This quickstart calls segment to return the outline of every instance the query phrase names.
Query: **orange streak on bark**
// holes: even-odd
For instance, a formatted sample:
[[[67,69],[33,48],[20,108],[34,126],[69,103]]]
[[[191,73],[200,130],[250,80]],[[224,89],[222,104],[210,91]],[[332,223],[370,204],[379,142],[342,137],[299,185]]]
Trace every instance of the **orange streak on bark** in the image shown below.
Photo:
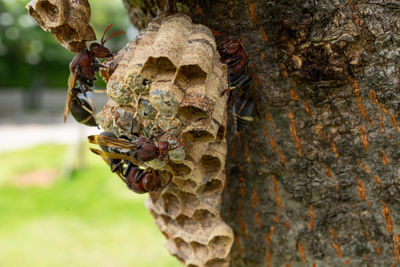
[[[317,266],[315,262],[314,262],[312,266],[315,267]]]
[[[337,237],[337,236],[333,229],[331,227],[329,231],[331,235],[335,240]]]
[[[272,128],[275,128],[274,121],[273,123],[272,115],[269,113],[267,113],[266,116],[267,120],[271,123]]]
[[[360,178],[358,181],[358,189],[360,197],[362,200],[366,200],[365,193],[365,191],[362,180]]]
[[[198,14],[202,15],[203,13],[203,11],[201,7],[197,4],[196,3],[195,10],[196,14]]]
[[[246,226],[244,221],[241,221],[241,231],[243,239],[246,239]]]
[[[381,133],[384,133],[385,131],[383,122],[383,118],[380,114],[379,121],[380,119],[379,124],[381,128]]]
[[[331,142],[331,147],[332,151],[337,159],[339,156],[336,146],[332,138],[331,140],[330,144]]]
[[[367,137],[365,133],[365,127],[363,124],[361,127],[361,138],[363,146],[365,150],[368,150],[368,144]]]
[[[398,245],[400,241],[400,237],[396,234],[394,234],[393,237],[393,243],[394,257],[396,262],[399,263],[400,263],[400,256],[398,248]]]
[[[311,218],[309,222],[309,228],[310,232],[314,232],[313,231],[314,226],[313,221],[315,217],[314,210],[313,212],[313,207],[314,206],[310,205],[310,210],[309,208],[308,214],[309,214]]]
[[[326,173],[326,175],[330,178],[332,175],[330,170],[328,166],[326,165],[324,166]]]
[[[280,148],[279,153],[280,161],[283,165],[285,162],[285,158],[282,150]]]
[[[277,180],[276,180],[275,176],[272,175],[273,187],[275,194],[278,194]]]
[[[259,52],[257,53],[260,53],[261,58],[264,62],[266,58],[266,57],[264,53],[260,50],[257,48],[255,49]]]
[[[264,125],[264,135],[268,135],[268,129],[266,125]]]
[[[385,104],[381,104],[379,105],[381,109],[384,114],[387,114],[388,112],[384,105]]]
[[[236,136],[238,143],[241,143],[241,133],[237,133]]]
[[[265,236],[265,241],[267,245],[268,243],[268,246],[271,242],[271,237],[274,233],[274,226],[272,226],[271,225],[270,230]]]
[[[371,100],[372,100],[374,104],[378,104],[378,99],[377,101],[376,95],[374,90],[370,90],[369,92],[369,96]]]
[[[273,220],[275,223],[279,223],[280,219],[279,218],[279,212],[277,211],[275,211],[275,216]]]
[[[344,264],[346,265],[344,266],[348,266],[350,261],[350,259],[347,259]]]
[[[284,78],[288,78],[288,74],[286,70],[285,66],[282,62],[280,65],[280,67]]]
[[[255,13],[256,7],[254,3],[253,3],[251,4],[250,5],[250,15],[252,20],[255,25],[259,24],[258,23],[258,20]]]
[[[393,224],[390,214],[388,206],[383,202],[382,201],[383,208],[383,212],[386,222],[386,228],[391,234],[393,231]]]
[[[295,91],[293,90],[291,90],[290,93],[293,100],[297,101],[299,98],[299,97]]]
[[[250,157],[248,143],[247,139],[245,139],[244,142],[244,152],[247,163],[250,163],[251,162]]]
[[[260,151],[260,155],[264,164],[266,164],[267,163],[267,159],[263,153],[261,152]]]
[[[282,208],[282,204],[281,200],[279,196],[276,196],[276,200],[275,198],[277,205],[281,208]]]
[[[379,153],[381,153],[383,163],[386,167],[389,163],[389,161],[383,150]]]
[[[237,251],[239,255],[242,255],[242,252],[239,240],[237,234],[236,236],[235,234],[234,239],[236,245]]]
[[[284,225],[286,230],[289,230],[290,228],[289,223],[286,221]]]
[[[290,81],[293,87],[297,87],[297,83],[295,79],[291,78]]]
[[[357,161],[362,170],[366,172],[368,174],[372,173],[371,172],[364,164],[361,160],[357,159]]]
[[[315,125],[313,128],[315,132],[318,136],[319,137],[322,139],[326,139],[324,138],[326,137],[324,132],[323,130],[323,126],[321,125]]]
[[[276,149],[276,145],[275,140],[272,135],[271,137],[270,135],[270,140],[271,146],[274,152],[278,151]]]
[[[293,113],[289,112],[288,115],[289,118],[291,122],[290,127],[290,131],[292,135],[296,145],[297,150],[297,154],[300,156],[302,156],[301,144],[299,139],[297,135],[296,129],[294,116]]]
[[[285,267],[290,267],[290,263],[288,262],[286,262],[285,265]]]
[[[392,123],[394,127],[396,127],[397,130],[400,134],[400,128],[397,123],[397,121],[394,114],[392,112],[391,117]]]
[[[358,83],[353,77],[349,76],[348,81],[351,83],[354,95],[357,96],[359,96],[360,92],[359,88],[359,84]]]
[[[256,211],[255,215],[255,219],[257,224],[257,228],[260,229],[261,229],[261,220],[258,212]]]
[[[309,102],[307,99],[304,103],[304,107],[308,117],[311,118],[312,116],[311,110],[310,110],[309,106]]]
[[[331,243],[335,250],[338,257],[341,258],[342,256],[342,255],[339,245],[335,242],[333,242]]]
[[[378,185],[381,186],[381,181],[379,177],[377,176],[379,175],[374,175],[375,180]]]
[[[259,29],[263,37],[263,39],[265,43],[268,43],[268,36],[265,31],[263,27],[261,25]]]
[[[253,75],[253,79],[256,86],[259,86],[260,83],[259,82],[258,75],[256,73]]]
[[[258,201],[258,196],[256,191],[254,191],[252,195],[252,202],[253,208],[255,208],[256,210]]]
[[[298,246],[298,250],[303,263],[306,263],[306,259],[304,250],[302,245],[299,241]]]
[[[368,120],[369,124],[372,125],[373,125],[372,120],[368,117],[365,107],[362,102],[362,98],[360,95],[357,100],[357,103],[360,111],[363,117]]]
[[[267,267],[271,267],[272,266],[271,263],[271,256],[269,251],[267,251],[266,254],[265,259]]]

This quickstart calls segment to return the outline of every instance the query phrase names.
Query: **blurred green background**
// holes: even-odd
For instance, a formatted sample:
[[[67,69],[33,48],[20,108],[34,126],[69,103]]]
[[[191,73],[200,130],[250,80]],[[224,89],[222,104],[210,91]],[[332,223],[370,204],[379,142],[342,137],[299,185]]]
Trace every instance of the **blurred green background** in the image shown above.
[[[151,266],[172,267],[182,265],[168,253],[164,245],[165,239],[156,226],[153,218],[143,205],[148,195],[139,195],[129,191],[126,187],[99,157],[89,152],[86,143],[80,143],[82,139],[70,137],[68,129],[75,129],[83,139],[87,134],[80,126],[70,118],[67,125],[62,124],[62,114],[69,72],[68,65],[74,55],[61,47],[49,33],[43,31],[28,14],[25,6],[28,1],[14,0],[0,0],[0,183],[0,267],[29,266],[133,266],[138,267]],[[137,30],[131,26],[121,0],[96,0],[90,2],[92,11],[91,23],[99,39],[107,24],[114,24],[110,31],[122,30],[126,31],[126,35],[111,39],[106,45],[115,53],[137,34]],[[39,111],[24,107],[28,103],[37,101],[27,93],[28,99],[23,101],[12,93],[19,91],[23,93],[34,90],[44,91]],[[105,88],[100,78],[95,87]],[[59,136],[57,143],[49,143],[54,136]],[[51,97],[45,94],[54,93]]]

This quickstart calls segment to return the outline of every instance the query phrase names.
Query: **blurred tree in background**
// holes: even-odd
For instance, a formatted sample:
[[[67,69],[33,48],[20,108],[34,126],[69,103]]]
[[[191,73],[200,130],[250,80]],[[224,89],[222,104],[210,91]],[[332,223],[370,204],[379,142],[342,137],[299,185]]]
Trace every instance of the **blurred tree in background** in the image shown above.
[[[29,15],[25,7],[27,0],[0,0],[0,90],[4,88],[17,87],[28,88],[32,86],[51,88],[66,88],[69,71],[68,66],[74,55],[59,45],[53,36],[41,29]],[[110,33],[116,30],[124,30],[128,34],[119,36],[108,41],[108,45],[114,53],[122,48],[129,40],[133,39],[137,31],[129,22],[129,17],[120,15],[126,12],[121,1],[96,0],[91,2],[91,6],[92,14],[90,23],[95,30],[97,38],[100,39],[103,31],[107,25],[111,23],[115,25],[110,29]],[[98,79],[95,87],[104,87],[102,80]]]

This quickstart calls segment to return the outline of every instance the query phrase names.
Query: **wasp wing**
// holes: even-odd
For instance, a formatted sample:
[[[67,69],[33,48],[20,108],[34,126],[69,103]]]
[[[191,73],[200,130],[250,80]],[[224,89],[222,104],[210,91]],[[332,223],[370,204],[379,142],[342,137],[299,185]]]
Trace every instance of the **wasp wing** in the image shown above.
[[[69,112],[72,99],[72,90],[75,86],[77,80],[78,74],[78,68],[75,68],[74,72],[71,72],[69,76],[68,83],[68,89],[67,93],[66,102],[64,110],[64,123],[66,122]]]
[[[95,154],[99,155],[102,157],[108,158],[119,159],[127,160],[131,162],[135,165],[139,166],[140,164],[141,163],[129,155],[118,153],[108,152],[93,148],[89,148],[89,150]]]
[[[113,138],[102,135],[91,135],[89,136],[88,137],[88,141],[93,144],[97,144],[97,145],[110,147],[117,148],[134,149],[138,148],[136,143],[132,143],[128,141]]]

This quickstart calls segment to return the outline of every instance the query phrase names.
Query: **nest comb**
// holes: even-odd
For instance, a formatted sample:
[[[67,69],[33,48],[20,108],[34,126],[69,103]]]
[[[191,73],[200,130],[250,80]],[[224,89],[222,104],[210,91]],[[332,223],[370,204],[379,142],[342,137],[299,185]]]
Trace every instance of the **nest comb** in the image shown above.
[[[108,102],[95,118],[104,130],[116,131],[121,135],[133,138],[137,135],[148,137],[157,132],[170,130],[171,135],[184,138],[184,146],[169,152],[169,161],[153,160],[144,164],[162,172],[170,172],[173,176],[172,182],[163,190],[151,193],[146,205],[154,217],[159,228],[167,239],[166,245],[170,252],[187,266],[228,266],[230,249],[233,242],[233,231],[220,217],[221,195],[225,181],[224,171],[226,150],[225,130],[226,126],[226,96],[222,97],[219,93],[228,86],[226,66],[221,62],[212,33],[207,27],[192,23],[190,18],[181,13],[161,19],[156,19],[129,44],[108,64],[116,67],[114,72],[108,70],[101,72],[107,81]]]

